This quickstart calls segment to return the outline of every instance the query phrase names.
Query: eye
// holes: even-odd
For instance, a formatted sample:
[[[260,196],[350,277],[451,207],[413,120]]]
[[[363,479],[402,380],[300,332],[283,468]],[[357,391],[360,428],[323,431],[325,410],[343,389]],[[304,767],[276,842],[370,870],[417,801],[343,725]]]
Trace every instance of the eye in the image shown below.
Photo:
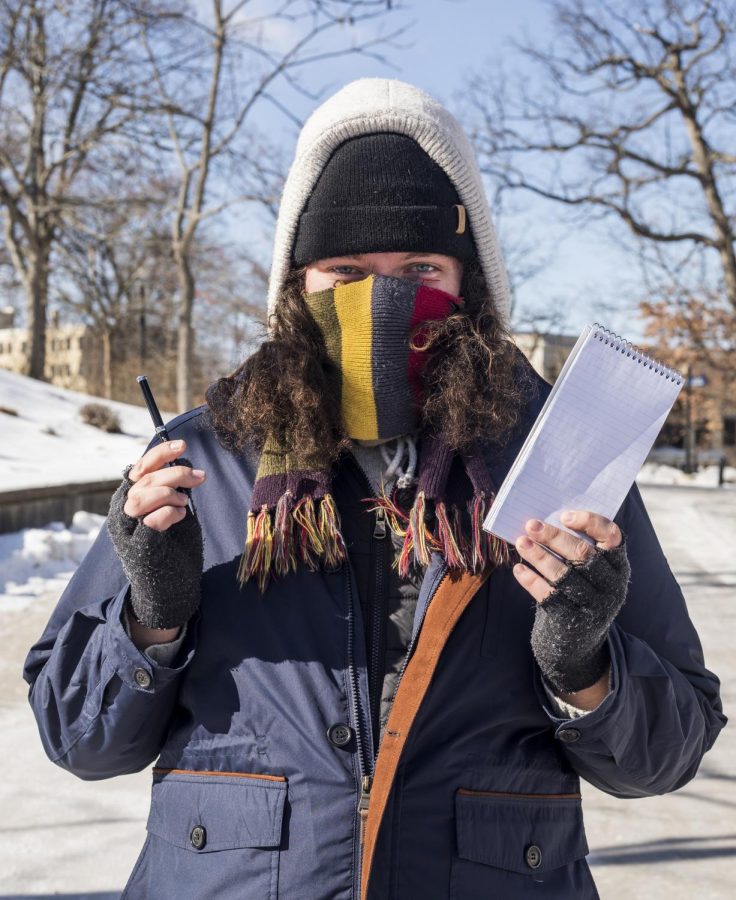
[[[421,274],[430,274],[439,271],[435,265],[428,263],[415,263],[411,268],[415,271]]]
[[[341,275],[350,275],[361,274],[359,269],[354,266],[346,264],[342,265],[329,266],[328,271]]]

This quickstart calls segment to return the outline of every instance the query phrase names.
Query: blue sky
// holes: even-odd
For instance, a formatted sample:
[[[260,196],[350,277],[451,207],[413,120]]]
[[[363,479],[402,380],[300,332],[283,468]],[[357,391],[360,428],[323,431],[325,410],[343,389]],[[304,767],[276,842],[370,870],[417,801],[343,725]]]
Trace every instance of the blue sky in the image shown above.
[[[350,57],[304,72],[305,82],[329,95],[354,78],[373,75],[396,77],[412,82],[438,97],[455,113],[460,113],[465,85],[472,72],[505,57],[517,59],[511,40],[527,35],[534,40],[552,37],[548,16],[549,4],[543,0],[403,0],[405,21],[413,23],[409,32],[401,39],[402,49],[384,51],[396,65],[396,69],[358,57]],[[557,310],[562,316],[562,330],[575,334],[588,322],[598,321],[633,340],[640,339],[641,326],[634,316],[638,278],[636,259],[621,250],[606,227],[572,227],[562,219],[559,207],[526,194],[516,196],[515,205],[521,210],[513,218],[499,222],[501,238],[513,243],[523,231],[525,241],[537,246],[548,260],[542,271],[518,289],[517,320],[533,311]],[[297,129],[275,110],[262,110],[258,123],[277,135],[285,151],[292,152]],[[290,107],[306,117],[313,103],[297,95],[285,95]]]

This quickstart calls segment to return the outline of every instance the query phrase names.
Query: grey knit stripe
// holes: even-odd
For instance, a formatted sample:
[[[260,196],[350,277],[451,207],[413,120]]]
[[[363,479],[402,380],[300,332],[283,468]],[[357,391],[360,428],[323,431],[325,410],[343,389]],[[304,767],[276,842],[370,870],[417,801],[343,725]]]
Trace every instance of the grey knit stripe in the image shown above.
[[[409,351],[408,337],[418,286],[406,280],[382,277],[374,280],[371,299],[373,331],[372,349],[372,370],[379,439],[389,439],[413,430],[416,426],[414,406],[407,374],[407,366]]]

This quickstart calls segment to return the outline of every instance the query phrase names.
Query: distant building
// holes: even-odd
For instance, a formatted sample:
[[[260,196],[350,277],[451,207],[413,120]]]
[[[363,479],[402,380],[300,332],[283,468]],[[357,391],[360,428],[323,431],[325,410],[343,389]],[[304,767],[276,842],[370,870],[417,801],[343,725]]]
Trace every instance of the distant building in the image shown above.
[[[116,330],[111,337],[111,380],[110,399],[139,404],[142,399],[135,375],[148,374],[161,409],[176,410],[175,360],[176,350],[176,335],[173,327],[166,328],[162,322],[137,317],[131,328]],[[92,327],[84,324],[61,324],[57,313],[52,313],[46,332],[45,378],[48,382],[65,388],[100,397],[106,396],[103,362],[102,340]],[[27,328],[15,327],[15,310],[11,308],[0,309],[0,367],[19,373],[23,371],[28,339]],[[203,395],[204,387],[199,358],[195,353],[193,372],[196,389]]]
[[[731,466],[736,464],[736,369],[732,368],[730,379],[724,370],[703,364],[692,370],[694,377],[689,392],[691,408],[690,414],[696,451],[696,460],[713,462],[723,455]],[[512,335],[516,344],[529,360],[536,371],[549,383],[555,382],[570,351],[577,341],[576,336],[520,332]],[[683,389],[655,443],[656,447],[666,446],[676,448],[684,454],[687,438],[687,413],[688,389]]]
[[[550,383],[554,383],[559,374],[566,359],[577,340],[576,336],[549,334],[545,334],[529,331],[513,333],[513,340],[540,376]]]
[[[101,369],[101,358],[96,341],[92,339],[89,327],[84,325],[59,325],[58,316],[52,315],[46,334],[46,352],[45,375],[49,382],[70,389],[88,393],[97,393]],[[0,309],[0,367],[17,372],[22,372],[27,349],[28,333],[26,328],[14,327],[15,313],[14,308]]]

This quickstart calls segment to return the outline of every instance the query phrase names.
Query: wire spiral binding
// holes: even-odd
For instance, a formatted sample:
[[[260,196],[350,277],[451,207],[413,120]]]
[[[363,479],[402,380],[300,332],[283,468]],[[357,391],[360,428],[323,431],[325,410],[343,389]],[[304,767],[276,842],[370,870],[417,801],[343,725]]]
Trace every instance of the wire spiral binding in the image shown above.
[[[672,380],[679,386],[684,383],[684,376],[676,370],[649,356],[630,342],[606,328],[598,322],[593,324],[593,338],[598,340],[631,358],[668,380]]]

